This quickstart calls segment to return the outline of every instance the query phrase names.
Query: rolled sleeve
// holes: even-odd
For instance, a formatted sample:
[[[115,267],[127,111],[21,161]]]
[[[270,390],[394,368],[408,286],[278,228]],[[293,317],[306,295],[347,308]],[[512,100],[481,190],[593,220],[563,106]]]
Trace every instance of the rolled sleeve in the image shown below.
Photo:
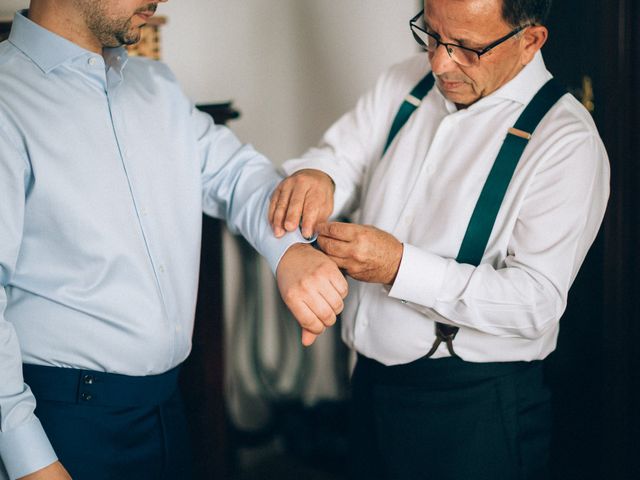
[[[408,244],[404,244],[403,255],[395,281],[389,292],[390,297],[428,307],[433,307],[443,286],[448,260]]]
[[[17,479],[41,469],[57,461],[57,457],[39,420],[35,417],[30,421],[14,429],[0,433],[0,455],[9,479]]]

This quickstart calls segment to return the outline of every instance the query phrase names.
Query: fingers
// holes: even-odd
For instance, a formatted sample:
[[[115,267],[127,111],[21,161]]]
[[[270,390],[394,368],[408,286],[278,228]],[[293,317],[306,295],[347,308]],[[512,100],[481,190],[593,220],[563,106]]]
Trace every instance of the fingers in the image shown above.
[[[321,334],[326,328],[324,321],[331,322],[331,317],[333,312],[332,308],[328,305],[323,308],[322,303],[310,298],[307,294],[304,298],[296,294],[294,298],[289,298],[283,297],[283,300],[302,328],[311,332],[317,335]]]
[[[313,170],[300,170],[284,180],[277,186],[272,195],[269,207],[269,220],[275,235],[279,237],[296,229],[300,226],[304,237],[309,238],[313,236],[315,226],[318,221],[326,221],[333,209],[333,195],[334,187],[333,182],[329,176],[322,172]]]
[[[359,265],[350,258],[335,257],[328,254],[327,255],[337,266],[341,270],[345,272],[353,278],[357,279],[357,276],[355,275],[358,271],[357,266]]]
[[[352,257],[353,244],[351,243],[329,237],[323,235],[319,235],[316,240],[318,245],[322,251],[331,257],[336,257],[345,259]]]
[[[302,233],[305,238],[310,238],[316,230],[316,225],[322,222],[326,222],[333,210],[333,202],[332,198],[327,198],[320,195],[316,195],[309,193],[305,199],[304,209],[302,213],[302,220],[301,225]]]
[[[289,179],[284,179],[278,186],[272,195],[269,207],[269,220],[275,236],[279,238],[285,234],[284,221],[290,201],[291,193],[291,189],[289,185]]]
[[[339,275],[340,278],[335,278],[331,280],[331,288],[327,289],[321,292],[324,299],[333,311],[334,315],[328,314],[324,319],[320,319],[323,323],[325,327],[329,327],[335,324],[337,316],[344,308],[343,298],[345,298],[348,292],[348,286],[346,281],[343,276]],[[311,346],[319,335],[308,329],[303,328],[301,341],[304,347]]]
[[[308,198],[302,213],[302,217],[301,228],[302,234],[305,238],[309,239],[313,236],[316,224],[320,215],[321,215],[320,209],[321,207],[314,202],[311,198]]]
[[[337,317],[337,315],[341,313],[344,308],[343,298],[341,295],[331,283],[328,288],[321,292],[323,299],[332,311],[332,315],[327,315],[325,319],[321,319],[325,326],[329,327],[335,324]]]
[[[303,208],[307,209],[308,207],[305,203],[306,192],[297,187],[290,195],[284,223],[285,230],[290,232],[295,230],[300,224],[300,220],[302,216]],[[308,238],[313,235],[313,231],[307,235],[303,232],[303,236]]]
[[[339,222],[329,222],[325,223],[321,223],[316,226],[316,230],[319,235],[347,242],[355,239],[358,232],[362,227],[356,224],[343,223]]]
[[[313,344],[318,336],[318,335],[315,334],[307,330],[303,329],[302,332],[302,337],[301,339],[303,346],[307,347]]]
[[[333,287],[338,294],[342,298],[340,299],[345,299],[348,294],[348,283],[345,277],[340,273],[330,277],[330,281]],[[344,303],[342,303],[342,308],[341,306],[340,311],[336,311],[336,315],[340,313],[344,307]]]
[[[279,290],[285,303],[300,325],[308,333],[303,335],[303,340],[312,343],[313,338],[309,334],[320,335],[326,328],[335,324],[337,315],[343,310],[344,306],[343,298],[347,295],[348,288],[346,280],[335,264],[328,259],[325,255],[307,244],[295,244],[289,248],[282,258],[276,272]]]

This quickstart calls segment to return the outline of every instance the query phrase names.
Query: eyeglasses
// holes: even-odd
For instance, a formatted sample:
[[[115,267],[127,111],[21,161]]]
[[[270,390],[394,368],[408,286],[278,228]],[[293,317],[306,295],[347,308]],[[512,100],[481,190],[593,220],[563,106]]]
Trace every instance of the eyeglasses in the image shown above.
[[[417,25],[418,20],[423,16],[424,10],[423,10],[410,20],[410,29],[417,43],[430,53],[434,53],[440,45],[444,46],[450,58],[458,64],[467,67],[476,65],[479,61],[480,57],[512,37],[524,29],[533,25],[527,24],[517,27],[506,35],[502,37],[480,50],[469,48],[458,44],[441,42],[437,36],[429,32]]]

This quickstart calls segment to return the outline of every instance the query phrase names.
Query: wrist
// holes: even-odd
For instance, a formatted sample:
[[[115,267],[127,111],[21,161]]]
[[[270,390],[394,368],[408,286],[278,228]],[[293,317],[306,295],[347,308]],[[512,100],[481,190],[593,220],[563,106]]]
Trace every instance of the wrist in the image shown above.
[[[385,282],[385,285],[392,287],[397,277],[400,267],[402,260],[404,249],[404,244],[399,242],[398,241],[398,245],[396,249],[396,253],[394,256],[394,262],[392,263],[392,267],[390,271],[390,277],[388,282]]]

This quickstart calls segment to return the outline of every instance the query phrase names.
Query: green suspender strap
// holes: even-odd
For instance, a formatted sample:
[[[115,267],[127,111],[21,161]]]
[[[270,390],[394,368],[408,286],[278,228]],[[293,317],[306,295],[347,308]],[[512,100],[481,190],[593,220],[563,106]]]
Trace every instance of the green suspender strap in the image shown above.
[[[555,79],[551,79],[540,89],[529,103],[518,119],[513,127],[509,129],[501,148],[489,174],[476,204],[456,259],[457,263],[465,263],[478,266],[481,262],[502,202],[517,165],[538,124],[551,108],[566,92]],[[453,341],[460,328],[436,322],[436,339],[427,357],[433,355],[441,342],[445,343],[450,354],[456,356],[453,347]]]
[[[482,190],[473,212],[459,251],[456,261],[476,266],[480,264],[501,205],[510,182],[519,160],[538,124],[550,109],[566,92],[555,79],[551,79],[540,89],[529,103],[512,128],[510,128]],[[431,72],[419,83],[405,99],[394,120],[383,154],[391,143],[398,132],[432,87],[435,80]],[[456,356],[453,347],[453,341],[460,328],[436,322],[436,340],[426,357],[432,356],[443,341],[446,345],[450,354]]]
[[[403,127],[413,113],[420,105],[423,99],[431,89],[434,83],[434,76],[430,73],[423,78],[405,98],[399,110],[396,115],[391,127],[382,155],[383,156],[401,128]]]

